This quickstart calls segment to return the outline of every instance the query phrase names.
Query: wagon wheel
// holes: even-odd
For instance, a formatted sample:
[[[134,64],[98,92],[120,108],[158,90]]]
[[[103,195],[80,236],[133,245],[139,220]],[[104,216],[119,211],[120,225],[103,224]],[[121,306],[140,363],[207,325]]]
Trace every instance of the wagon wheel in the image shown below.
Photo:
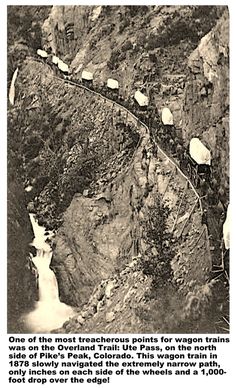
[[[187,166],[187,172],[189,177],[191,178],[192,176],[192,169],[190,163],[188,163]]]
[[[199,183],[199,177],[196,170],[194,168],[193,170],[192,177],[193,183],[195,187],[198,187]]]

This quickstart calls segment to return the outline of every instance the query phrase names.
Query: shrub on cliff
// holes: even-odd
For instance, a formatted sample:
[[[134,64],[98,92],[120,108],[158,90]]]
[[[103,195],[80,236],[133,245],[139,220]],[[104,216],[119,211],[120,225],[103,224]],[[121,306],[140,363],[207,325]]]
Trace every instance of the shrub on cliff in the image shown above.
[[[112,51],[110,58],[107,64],[109,69],[114,70],[118,68],[121,54],[120,50],[119,49],[117,50]]]
[[[127,51],[132,49],[133,47],[133,46],[130,40],[126,40],[122,46],[122,51]]]
[[[170,211],[167,205],[162,204],[160,198],[156,197],[154,205],[149,208],[148,214],[148,218],[144,223],[144,227],[145,233],[144,238],[148,248],[146,254],[141,261],[142,270],[145,275],[151,276],[152,280],[152,287],[149,296],[154,297],[157,295],[160,289],[172,280],[172,274],[171,261],[175,254],[172,242],[173,236],[168,230],[167,221]]]
[[[201,7],[198,6],[194,7],[190,7],[189,13],[185,14],[183,9],[176,10],[165,18],[160,28],[154,33],[148,33],[144,39],[145,45],[148,50],[152,50],[159,47],[165,47],[177,45],[182,41],[188,41],[196,45],[203,36],[208,33],[215,24],[220,14],[219,7],[211,6],[205,6]]]
[[[26,158],[26,160],[29,160],[37,157],[41,148],[42,148],[43,144],[43,142],[41,138],[38,134],[33,134],[26,137],[23,147],[23,152]]]
[[[175,250],[173,247],[173,235],[168,231],[167,222],[170,210],[167,206],[161,204],[159,196],[157,197],[154,204],[149,209],[148,218],[144,223],[145,234],[144,236],[145,242],[148,247],[141,261],[141,268],[144,274],[152,279],[150,290],[146,294],[146,306],[137,309],[137,314],[142,322],[145,332],[186,333],[219,333],[228,331],[228,325],[227,321],[229,313],[228,308],[227,293],[227,288],[222,281],[213,279],[206,283],[195,287],[185,295],[180,293],[177,286],[172,280],[172,274],[171,261],[175,254]]]

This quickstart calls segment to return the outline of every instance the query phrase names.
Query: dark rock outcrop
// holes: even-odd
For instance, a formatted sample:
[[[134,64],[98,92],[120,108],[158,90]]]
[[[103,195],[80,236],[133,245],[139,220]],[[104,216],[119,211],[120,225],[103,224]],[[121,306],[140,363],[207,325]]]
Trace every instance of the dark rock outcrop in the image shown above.
[[[8,260],[7,265],[8,275],[7,279],[8,321],[8,333],[18,333],[23,331],[24,329],[20,322],[20,318],[28,309],[29,311],[37,297],[36,279],[31,271],[29,263],[29,245],[33,239],[33,233],[29,217],[26,206],[25,192],[19,180],[16,180],[16,171],[14,172],[14,181],[9,176],[8,187]]]

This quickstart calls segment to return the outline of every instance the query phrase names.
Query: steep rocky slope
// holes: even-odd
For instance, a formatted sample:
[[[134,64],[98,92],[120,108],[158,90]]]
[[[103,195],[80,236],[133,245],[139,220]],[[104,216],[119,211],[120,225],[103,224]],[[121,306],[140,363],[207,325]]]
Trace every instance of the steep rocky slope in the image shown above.
[[[186,82],[182,112],[183,126],[183,134],[187,141],[192,137],[199,135],[212,152],[214,173],[218,184],[218,188],[227,195],[229,187],[229,84],[229,31],[228,14],[225,12],[214,28],[203,38],[198,46],[190,56],[188,61],[189,73]]]
[[[142,308],[150,311],[151,307],[145,303],[146,293],[150,279],[144,274],[149,272],[149,256],[155,260],[160,248],[163,256],[159,270],[166,272],[167,280],[171,275],[182,303],[201,288],[208,281],[211,264],[211,259],[204,229],[201,225],[201,209],[197,203],[198,197],[175,166],[152,141],[146,128],[139,124],[133,117],[111,103],[105,102],[102,96],[97,96],[56,78],[46,65],[27,59],[18,81],[24,96],[18,107],[22,109],[21,103],[26,101],[28,109],[24,116],[25,121],[28,125],[24,134],[23,149],[31,153],[25,153],[24,164],[34,188],[32,205],[40,216],[41,222],[48,225],[53,224],[59,229],[55,241],[56,245],[52,263],[58,279],[61,300],[80,308],[87,303],[90,309],[89,297],[93,294],[94,285],[109,282],[116,276],[124,283],[122,271],[137,254],[141,259],[139,266],[139,274],[128,279],[134,285],[136,276],[141,277],[143,285],[139,291],[139,296],[144,302]],[[171,210],[163,227],[168,233],[156,248],[153,240],[156,230],[152,228],[153,238],[147,238],[147,224],[152,206],[158,222],[161,226],[162,212],[156,206],[157,198]],[[101,144],[96,153],[92,149],[95,159],[91,177],[86,180],[86,170],[80,170],[81,164],[80,153],[84,147],[98,146],[100,138]],[[35,120],[45,108],[50,117],[56,117],[55,129],[46,127],[43,121],[36,124]],[[145,330],[144,326],[138,324],[138,315],[136,308],[132,309],[133,322],[132,331],[137,322],[136,330]],[[118,320],[115,326],[111,324],[109,330],[128,331],[128,326],[121,327]],[[121,300],[124,291],[122,286],[119,291]],[[34,147],[27,147],[31,144],[30,135],[34,141]],[[63,122],[70,113],[70,122]],[[72,197],[72,202],[65,212],[66,204],[70,202]],[[93,106],[92,114],[86,114]],[[184,201],[182,197],[183,192],[187,195]],[[30,128],[34,128],[34,132],[29,134]],[[60,143],[56,138],[60,132]],[[116,305],[118,316],[121,312]],[[43,136],[47,129],[47,138]],[[92,128],[91,132],[83,130]],[[171,256],[173,260],[169,268]],[[99,315],[93,319],[99,319]]]
[[[83,68],[93,72],[96,86],[102,86],[110,76],[119,81],[121,96],[131,101],[135,91],[138,87],[149,96],[151,104],[157,107],[160,113],[163,106],[169,106],[173,113],[175,126],[181,130],[187,147],[190,137],[197,135],[209,146],[213,155],[215,175],[223,195],[228,196],[228,181],[229,107],[229,78],[228,69],[229,59],[228,12],[227,7],[203,6],[155,6],[125,7],[119,6],[79,7],[66,6],[62,7],[53,7],[48,18],[43,25],[43,41],[46,48],[50,47],[67,61],[75,73],[73,77],[79,79]]]
[[[187,59],[202,37],[215,25],[216,21],[224,11],[226,7],[172,6],[130,6],[124,7],[120,6],[84,7],[61,6],[53,8],[43,27],[43,40],[45,47],[49,47],[69,62],[79,78],[83,67],[95,73],[95,84],[103,84],[110,76],[118,80],[121,86],[121,92],[124,98],[132,96],[136,88],[142,88],[151,98],[152,103],[160,109],[168,101],[171,107],[176,111],[175,118],[175,124],[180,126],[181,118],[180,112],[187,67]]]
[[[8,175],[7,210],[8,214],[7,221],[8,241],[7,264],[7,284],[8,332],[13,333],[18,333],[25,330],[21,322],[21,316],[31,309],[38,296],[36,272],[32,271],[32,263],[29,259],[30,252],[35,253],[29,245],[33,239],[33,232],[28,213],[27,206],[29,199],[24,189],[24,183],[23,179],[24,173],[23,164],[24,154],[21,149],[24,124],[24,111],[21,110],[21,92],[17,86],[16,93],[18,108],[8,105]],[[7,76],[9,88],[13,73],[17,67],[19,68],[26,57],[30,52],[34,52],[37,47],[41,45],[41,25],[48,15],[50,7],[34,7],[8,6],[7,12],[8,16],[8,67]]]
[[[201,319],[207,321],[203,305],[211,300],[214,283],[208,282],[211,265],[211,259],[204,228],[201,224],[201,216],[199,207],[196,203],[196,197],[191,188],[187,188],[186,201],[181,203],[181,194],[186,188],[186,181],[173,167],[165,156],[161,152],[157,158],[150,152],[149,158],[145,159],[143,152],[144,147],[150,146],[147,134],[146,140],[138,148],[129,170],[118,181],[114,178],[108,204],[104,202],[105,192],[96,193],[95,198],[87,199],[80,196],[75,198],[65,214],[64,226],[59,230],[53,264],[58,272],[58,277],[61,281],[61,295],[68,302],[74,302],[77,296],[77,305],[84,304],[80,312],[71,321],[66,323],[60,332],[135,332],[160,331],[173,332],[180,330],[182,324],[185,330],[203,330]],[[147,239],[147,223],[150,218],[150,209],[154,208],[154,216],[158,225],[164,215],[155,206],[159,195],[162,203],[170,207],[171,212],[167,220],[167,230],[171,231],[176,218],[178,218],[173,235],[169,234],[169,240],[163,239],[161,247],[156,248],[152,240]],[[158,248],[164,251],[163,273],[172,279],[172,285],[164,282],[159,276],[153,291],[159,304],[160,316],[152,316],[155,308],[153,298],[149,299],[152,287],[149,270],[153,276],[156,270],[160,274],[163,270],[158,262]],[[65,249],[65,242],[73,238],[72,250]],[[188,225],[188,218],[194,205],[196,205]],[[164,313],[164,304],[168,301],[164,298],[165,292],[169,299]],[[154,268],[149,266],[153,254],[154,258]],[[205,322],[205,329],[209,331],[209,322]],[[174,256],[170,269],[168,260]],[[152,229],[153,239],[158,228]],[[89,217],[84,205],[86,203],[90,213]],[[188,328],[189,316],[192,325]],[[95,250],[90,253],[90,245]],[[103,257],[100,265],[100,257],[101,253]],[[90,228],[80,226],[86,224]],[[171,250],[167,249],[171,244]]]
[[[68,207],[75,193],[82,193],[100,178],[102,183],[102,175],[109,165],[114,165],[114,169],[110,172],[113,177],[117,175],[119,169],[125,168],[139,139],[139,134],[132,125],[126,125],[121,115],[117,111],[117,116],[113,118],[113,104],[86,94],[84,90],[65,83],[60,78],[55,79],[53,71],[49,67],[31,60],[27,60],[19,77],[18,81],[21,86],[22,99],[20,100],[18,108],[23,109],[22,125],[25,130],[21,146],[21,150],[24,155],[24,163],[28,181],[35,187],[30,196],[36,197],[32,205],[40,214],[43,220],[52,227],[57,227],[61,221],[62,212]]]

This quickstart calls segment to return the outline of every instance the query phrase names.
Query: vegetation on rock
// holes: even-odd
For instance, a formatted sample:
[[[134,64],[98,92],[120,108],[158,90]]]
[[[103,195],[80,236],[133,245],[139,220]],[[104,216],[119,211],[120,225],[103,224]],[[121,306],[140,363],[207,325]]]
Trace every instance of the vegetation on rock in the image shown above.
[[[171,262],[175,254],[173,234],[168,231],[167,223],[167,219],[170,213],[170,210],[168,206],[162,203],[160,198],[158,195],[154,200],[154,204],[148,208],[148,217],[146,221],[144,221],[144,239],[148,247],[147,251],[141,260],[141,266],[144,274],[152,277],[152,287],[149,292],[149,297],[158,297],[158,293],[163,287],[172,282],[172,273]]]

